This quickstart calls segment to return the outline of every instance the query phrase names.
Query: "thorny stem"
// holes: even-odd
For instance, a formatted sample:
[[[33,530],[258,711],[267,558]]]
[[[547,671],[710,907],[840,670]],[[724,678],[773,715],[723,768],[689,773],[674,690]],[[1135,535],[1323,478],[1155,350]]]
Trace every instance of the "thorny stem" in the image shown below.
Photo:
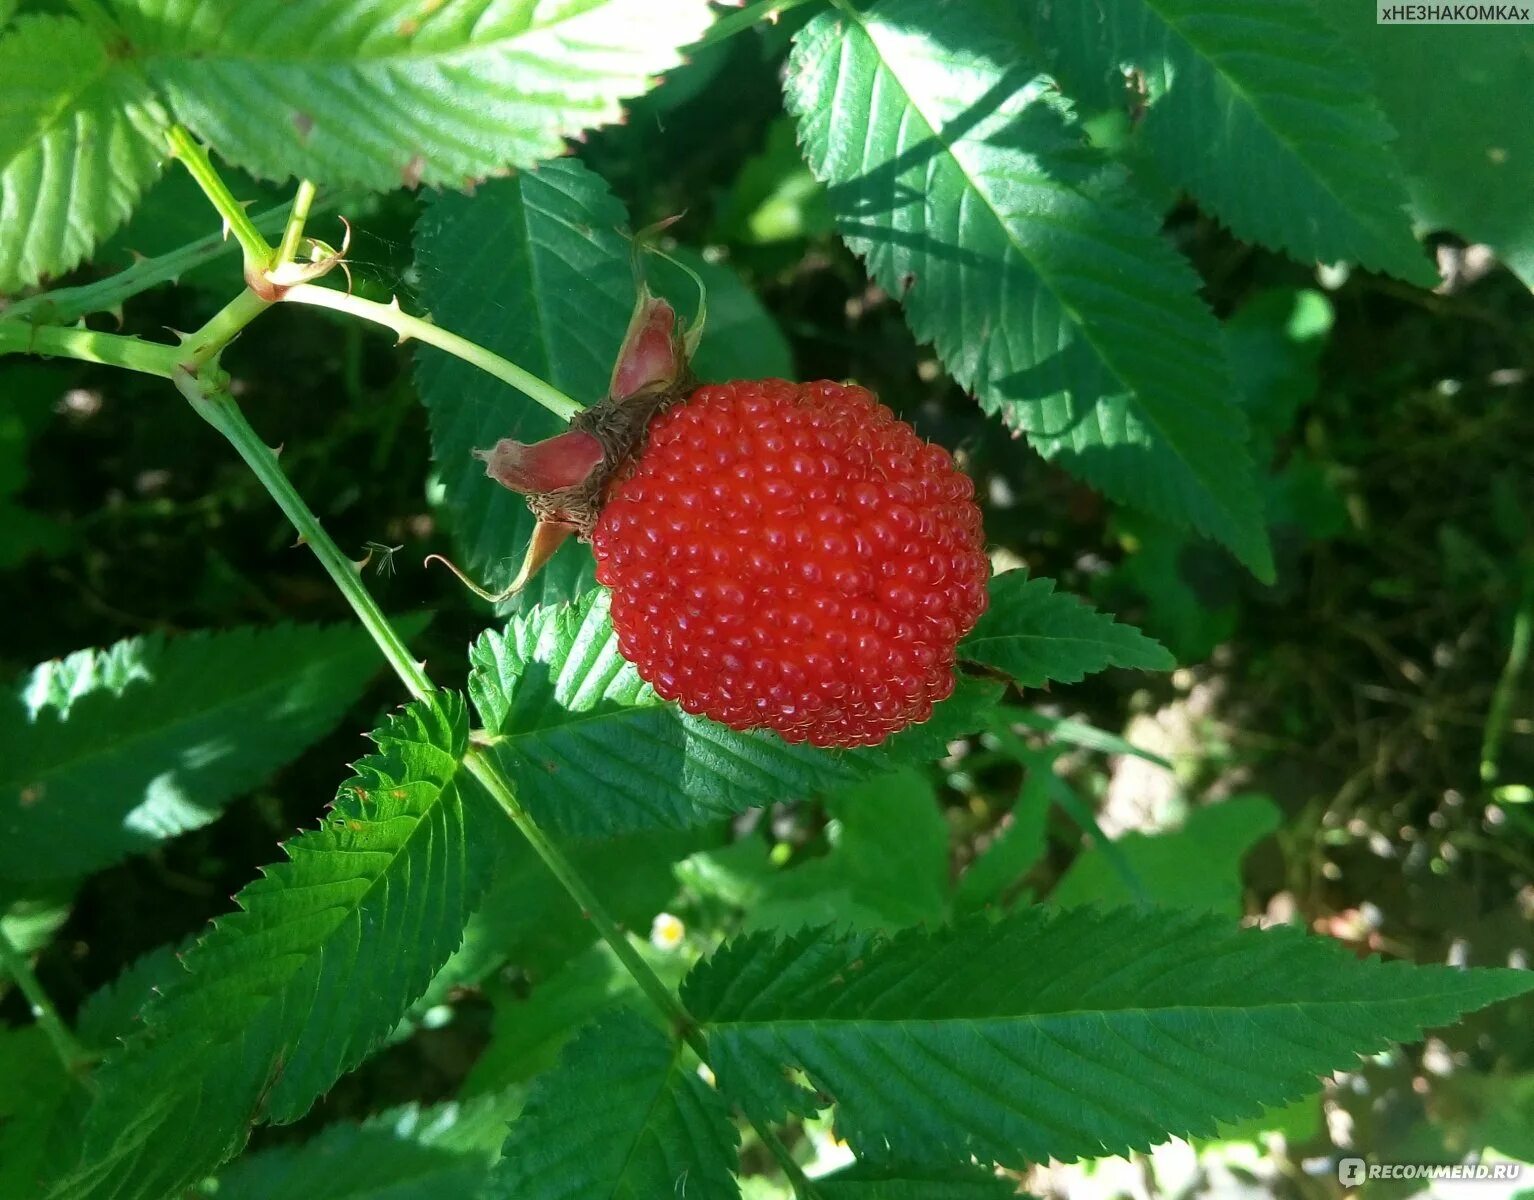
[[[706,1038],[676,992],[666,986],[635,948],[570,861],[523,807],[509,781],[482,748],[474,747],[465,754],[464,765],[506,814],[634,978],[651,1002],[667,1017],[675,1033],[685,1041],[705,1064],[710,1058]],[[800,1200],[814,1200],[815,1190],[776,1134],[752,1118],[748,1118],[763,1145],[772,1153]]]
[[[195,375],[203,365],[211,361],[252,321],[270,306],[270,302],[247,288],[196,331],[186,336],[182,345],[179,365],[188,373]]]
[[[376,323],[394,331],[401,341],[414,339],[441,349],[508,383],[562,419],[569,420],[583,409],[581,405],[558,389],[498,355],[425,319],[404,314],[396,301],[387,305],[314,284],[298,284],[287,289],[279,298],[283,301],[323,307]]]
[[[362,583],[359,566],[340,550],[281,469],[277,455],[257,434],[229,393],[225,379],[206,380],[183,369],[175,377],[175,385],[196,411],[229,441],[291,522],[303,542],[312,550],[408,690],[417,699],[430,698],[436,689]]]
[[[1509,651],[1493,693],[1483,739],[1480,760],[1480,778],[1487,784],[1495,782],[1500,770],[1499,762],[1501,743],[1510,718],[1521,678],[1527,666],[1534,640],[1534,554],[1524,562],[1523,583],[1519,605],[1515,615]]]
[[[173,377],[180,355],[178,348],[144,341],[138,338],[83,329],[33,325],[23,321],[0,320],[0,354],[27,353],[50,357],[64,357],[121,368],[164,378]]]
[[[230,441],[320,561],[412,696],[425,701],[436,692],[433,684],[362,583],[358,566],[341,552],[282,471],[275,453],[257,436],[220,378],[209,383],[183,370],[176,375],[176,386],[198,412]],[[708,1060],[708,1043],[678,995],[664,984],[636,950],[575,867],[522,806],[510,781],[483,750],[475,746],[464,755],[464,766],[505,813],[646,994],[703,1062]],[[800,1200],[812,1200],[816,1193],[775,1133],[751,1121],[761,1141],[776,1158]]]
[[[308,179],[301,179],[298,185],[287,222],[284,229],[274,266],[294,261],[316,192],[316,186]]]
[[[91,1057],[79,1043],[58,1015],[53,1003],[33,971],[26,957],[0,927],[0,965],[15,982],[29,1005],[33,1016],[48,1038],[67,1073],[73,1075],[90,1061]]]
[[[169,132],[168,137],[171,153],[182,162],[242,247],[247,276],[258,275],[271,267],[274,251],[255,225],[242,204],[236,200],[214,167],[206,150],[195,141],[184,127],[176,124]]]
[[[43,292],[11,304],[0,315],[5,321],[33,317],[40,324],[69,324],[91,313],[116,312],[125,301],[162,283],[174,282],[185,272],[226,253],[232,245],[222,234],[216,232],[161,255],[140,259],[117,273],[91,283]],[[263,233],[281,231],[285,210],[275,207],[254,216],[252,224]]]
[[[227,375],[215,365],[222,348],[272,303],[247,288],[177,348],[83,329],[36,327],[20,321],[0,321],[0,352],[38,352],[115,365],[170,378],[195,411],[228,440],[321,563],[411,695],[424,701],[435,695],[435,686],[362,583],[359,565],[343,554],[281,469],[276,452],[262,441],[230,394]],[[709,1047],[695,1019],[645,962],[575,868],[519,802],[510,780],[477,746],[465,753],[464,764],[511,820],[652,1001],[672,1022],[678,1035],[706,1062]],[[582,407],[557,389],[486,349],[399,309],[307,283],[287,288],[279,298],[344,312],[395,330],[401,341],[411,338],[434,345],[511,384],[567,421]],[[170,134],[172,148],[228,223],[245,252],[247,277],[271,269],[274,254],[217,174],[206,153],[178,126]],[[62,1022],[21,955],[0,932],[0,963],[14,976],[69,1070],[89,1059]],[[779,1164],[799,1200],[816,1200],[818,1193],[772,1130],[751,1119],[752,1127]],[[282,240],[283,253],[294,251],[302,234],[302,213],[312,201],[312,187],[302,183]]]

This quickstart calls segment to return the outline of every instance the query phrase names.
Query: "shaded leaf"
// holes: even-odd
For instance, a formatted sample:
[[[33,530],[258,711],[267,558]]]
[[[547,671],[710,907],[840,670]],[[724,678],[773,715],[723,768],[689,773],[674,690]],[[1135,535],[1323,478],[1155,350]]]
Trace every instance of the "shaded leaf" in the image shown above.
[[[50,1041],[36,1024],[19,1029],[0,1028],[0,1195],[10,1200],[34,1200],[42,1195],[48,1177],[76,1146],[87,1097],[83,1085],[65,1072]]]
[[[1323,15],[1341,29],[1352,51],[1372,74],[1374,93],[1399,134],[1395,149],[1405,169],[1411,212],[1428,229],[1450,229],[1468,240],[1489,243],[1530,289],[1534,287],[1534,179],[1534,124],[1526,119],[1528,81],[1534,73],[1534,39],[1505,27],[1469,25],[1380,25],[1366,5],[1322,5]]]
[[[379,666],[377,652],[363,632],[355,627],[280,626],[165,638],[159,635],[129,639],[99,651],[86,650],[42,665],[0,698],[0,877],[31,880],[83,875],[214,820],[229,800],[251,789],[325,733],[355,700]]]
[[[492,824],[492,829],[506,826],[490,887],[465,929],[463,944],[433,981],[421,1004],[440,1003],[457,987],[479,985],[498,968],[509,963],[536,982],[550,976],[598,939],[593,925],[519,834],[502,821]],[[579,875],[587,879],[608,913],[625,928],[644,928],[675,892],[672,864],[719,835],[706,827],[689,831],[657,830],[592,841],[554,839]]]
[[[681,1049],[641,1016],[625,1010],[600,1019],[569,1044],[556,1067],[535,1082],[521,1116],[513,1124],[489,1195],[510,1200],[588,1200],[593,1196],[632,1197],[688,1196],[692,1200],[733,1200],[740,1194],[733,1178],[738,1138],[723,1101],[682,1058]]]
[[[1318,1076],[1475,1008],[1534,989],[1530,973],[1504,970],[1467,971],[1358,960],[1336,942],[1286,929],[1239,929],[1223,919],[1159,911],[1078,909],[1050,915],[1029,907],[992,922],[980,916],[934,932],[907,931],[886,939],[810,931],[780,942],[761,934],[735,940],[693,971],[683,989],[684,1002],[705,1028],[721,1090],[765,1120],[818,1107],[821,1102],[785,1076],[784,1067],[800,1067],[815,1088],[835,1100],[837,1128],[860,1157],[937,1165],[975,1160],[1009,1165],[1125,1153],[1176,1136],[1208,1135],[1218,1126],[1316,1089]]]
[[[415,232],[421,296],[438,322],[515,362],[585,405],[603,397],[635,297],[625,211],[601,178],[572,158],[482,185],[471,195],[445,195],[429,201]],[[430,412],[434,453],[441,466],[446,502],[467,569],[494,589],[506,585],[519,565],[534,522],[523,498],[492,482],[470,452],[507,437],[534,442],[564,429],[561,419],[460,359],[424,348],[417,359],[417,385]],[[700,274],[709,293],[709,318],[694,366],[702,379],[782,375],[792,371],[787,343],[773,321],[732,270],[679,248],[676,255]],[[507,610],[572,598],[593,585],[594,569],[589,551],[573,542],[563,548]],[[652,284],[685,314],[696,310],[697,289],[681,270],[657,258],[645,265]]]
[[[1226,544],[1260,577],[1273,571],[1256,488],[1215,320],[1199,299],[1192,270],[1159,238],[1157,217],[1121,186],[1119,169],[1089,150],[1051,81],[971,5],[884,0],[863,14],[828,10],[799,33],[790,62],[787,95],[811,169],[826,183],[841,233],[883,289],[900,298],[916,337],[933,343],[948,369],[984,406],[1027,434],[1033,447],[1115,497],[1201,530]]]
[[[553,1068],[561,1051],[583,1026],[603,1012],[629,1002],[645,1007],[642,1015],[658,1020],[660,1016],[643,994],[638,983],[608,944],[600,941],[572,959],[550,978],[534,984],[530,994],[520,995],[512,987],[494,987],[487,993],[493,1005],[490,1040],[461,1088],[465,1097],[500,1092]],[[631,938],[634,947],[668,987],[677,987],[687,964],[681,956],[652,949],[648,944]]]
[[[1058,752],[1046,751],[1026,767],[1019,796],[1000,828],[969,865],[959,879],[954,898],[955,910],[965,913],[1008,901],[1020,880],[1042,857],[1046,848],[1046,830],[1054,786],[1053,764]]]
[[[1176,662],[1164,648],[1131,626],[1119,625],[1112,616],[1096,611],[1068,593],[1055,593],[1053,579],[1028,578],[1025,571],[1013,570],[994,577],[990,585],[990,605],[973,631],[960,644],[959,657],[998,668],[1024,687],[1041,687],[1051,681],[1074,684],[1090,674],[1112,667],[1165,671],[1174,668]]]
[[[816,1189],[827,1200],[1016,1200],[1020,1195],[1013,1182],[978,1168],[960,1167],[934,1170],[929,1168],[872,1166],[859,1163],[816,1180]]]
[[[747,911],[745,928],[790,932],[807,925],[833,924],[861,930],[902,928],[910,925],[942,923],[947,913],[949,831],[930,781],[908,768],[846,789],[828,799],[830,850],[823,856],[771,874]]]
[[[276,1146],[242,1158],[218,1175],[217,1200],[275,1200],[280,1197],[302,1197],[306,1200],[441,1200],[479,1196],[504,1139],[507,1123],[521,1106],[519,1098],[494,1096],[469,1103],[448,1103],[425,1109],[413,1105],[383,1113],[360,1123],[333,1123],[302,1144]]]
[[[1285,251],[1304,263],[1350,260],[1431,287],[1438,275],[1411,233],[1401,168],[1392,152],[1393,131],[1368,91],[1367,77],[1308,0],[1095,0],[1091,5],[1053,0],[1031,8],[1041,43],[1066,89],[1094,107],[1124,106],[1126,71],[1139,71],[1147,94],[1135,102],[1147,106],[1136,132],[1162,167],[1241,238]]]
[[[472,195],[445,194],[427,202],[415,234],[421,298],[437,322],[501,355],[586,405],[603,397],[634,299],[623,208],[599,177],[571,158],[479,186]],[[430,414],[433,452],[441,468],[445,500],[464,568],[492,589],[503,587],[515,574],[534,525],[524,499],[489,480],[470,452],[508,436],[529,443],[557,434],[565,427],[558,417],[464,361],[425,347],[416,357],[416,383]],[[571,541],[563,547],[509,608],[572,598],[593,584],[594,569],[588,549]]]

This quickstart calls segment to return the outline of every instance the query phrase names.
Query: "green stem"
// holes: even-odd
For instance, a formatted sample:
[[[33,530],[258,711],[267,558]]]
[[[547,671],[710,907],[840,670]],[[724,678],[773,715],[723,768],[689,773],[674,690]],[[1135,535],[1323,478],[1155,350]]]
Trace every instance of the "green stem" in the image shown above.
[[[277,252],[276,265],[294,261],[316,193],[316,186],[308,179],[301,179],[299,183]]]
[[[667,1017],[675,1031],[693,1050],[701,1061],[708,1063],[709,1047],[700,1027],[676,993],[666,986],[636,949],[581,875],[520,803],[510,782],[482,748],[474,747],[464,756],[464,765],[518,829],[550,872],[554,875],[655,1006]],[[750,1122],[764,1145],[773,1154],[800,1200],[810,1200],[816,1193],[787,1149],[772,1131],[754,1120]]]
[[[203,365],[212,360],[249,324],[269,307],[271,303],[247,288],[238,295],[201,327],[184,339],[179,358],[182,369],[194,376]]]
[[[112,366],[167,378],[174,376],[181,352],[177,347],[148,342],[132,337],[83,329],[33,325],[23,321],[0,320],[0,356],[16,353],[36,354],[47,357],[64,357]]]
[[[695,1021],[682,1004],[680,998],[665,985],[634,947],[582,877],[521,804],[509,782],[482,748],[474,747],[465,755],[464,764],[519,830],[545,865],[575,901],[603,939],[607,942],[653,1003],[669,1018],[677,1032],[706,1060],[707,1049]]]
[[[257,228],[241,203],[236,200],[214,167],[205,149],[196,143],[184,127],[177,125],[170,129],[168,136],[171,153],[182,162],[217,211],[243,249],[247,275],[259,274],[269,269],[273,261],[273,250]]]
[[[32,970],[27,958],[0,927],[0,965],[16,983],[31,1009],[32,1014],[48,1038],[67,1073],[73,1075],[91,1061],[91,1057],[78,1042],[59,1016],[50,998]]]
[[[431,681],[362,584],[358,567],[341,552],[280,468],[276,454],[260,439],[228,392],[223,380],[205,381],[183,370],[176,375],[176,385],[196,411],[230,441],[318,558],[405,686],[418,699],[427,699],[436,692]],[[646,994],[705,1063],[708,1058],[708,1045],[695,1019],[643,959],[579,873],[520,803],[509,780],[480,748],[469,749],[463,764],[514,824]],[[778,1161],[801,1200],[811,1200],[817,1194],[774,1132],[752,1121],[759,1137]]]
[[[1527,666],[1534,640],[1534,558],[1525,564],[1523,585],[1519,606],[1514,619],[1510,648],[1491,700],[1483,740],[1480,759],[1480,773],[1482,781],[1489,784],[1496,780],[1500,769],[1500,748],[1511,714],[1521,679]]]
[[[414,339],[441,349],[508,383],[562,419],[569,420],[582,410],[581,405],[548,383],[479,345],[421,318],[404,314],[396,301],[387,305],[314,284],[299,284],[284,290],[281,301],[312,305],[344,313],[379,324],[394,331],[401,341]]]
[[[177,388],[197,412],[230,442],[287,517],[303,541],[312,550],[410,693],[419,700],[431,697],[436,689],[362,583],[359,566],[339,549],[281,469],[277,454],[261,440],[229,393],[223,379],[208,381],[183,370],[174,377]]]
[[[42,324],[68,325],[91,313],[118,311],[125,301],[160,284],[177,281],[181,275],[228,252],[233,245],[221,232],[216,232],[160,255],[141,259],[121,271],[95,282],[43,292],[12,304],[1,314],[6,321],[30,317]],[[262,234],[275,234],[282,231],[287,214],[283,207],[274,207],[255,216],[252,223]],[[327,192],[324,200],[314,211],[329,211],[340,203],[337,196]]]

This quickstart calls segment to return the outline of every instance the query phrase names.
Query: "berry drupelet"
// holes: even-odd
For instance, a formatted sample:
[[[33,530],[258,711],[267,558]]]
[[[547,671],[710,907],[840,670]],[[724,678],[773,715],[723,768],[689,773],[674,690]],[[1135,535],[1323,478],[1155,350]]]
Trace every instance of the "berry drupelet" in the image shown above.
[[[943,448],[926,442],[862,386],[824,381],[799,384],[773,378],[694,387],[687,366],[697,329],[679,336],[671,306],[642,290],[605,399],[576,415],[568,431],[533,446],[507,438],[479,454],[491,478],[525,495],[538,520],[521,572],[508,588],[490,600],[512,595],[571,534],[593,544],[598,580],[612,592],[611,616],[621,651],[662,697],[737,729],[770,727],[790,741],[826,746],[872,745],[927,716],[954,689],[955,649],[986,609],[989,566],[972,485]]]
[[[874,745],[905,725],[924,720],[953,689],[955,647],[985,610],[988,567],[972,485],[943,448],[925,442],[862,387],[825,381],[803,384],[764,380],[705,386],[654,419],[642,450],[618,470],[592,537],[599,581],[613,590],[612,618],[622,652],[663,697],[738,729],[769,726],[788,739],[823,745]]]

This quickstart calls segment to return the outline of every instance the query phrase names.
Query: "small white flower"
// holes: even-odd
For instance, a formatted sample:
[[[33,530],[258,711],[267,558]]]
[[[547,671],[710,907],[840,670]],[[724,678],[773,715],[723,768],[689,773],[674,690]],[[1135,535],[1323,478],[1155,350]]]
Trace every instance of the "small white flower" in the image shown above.
[[[682,943],[686,931],[684,923],[677,917],[669,913],[663,912],[656,915],[652,923],[650,942],[657,950],[668,951],[674,950]]]

